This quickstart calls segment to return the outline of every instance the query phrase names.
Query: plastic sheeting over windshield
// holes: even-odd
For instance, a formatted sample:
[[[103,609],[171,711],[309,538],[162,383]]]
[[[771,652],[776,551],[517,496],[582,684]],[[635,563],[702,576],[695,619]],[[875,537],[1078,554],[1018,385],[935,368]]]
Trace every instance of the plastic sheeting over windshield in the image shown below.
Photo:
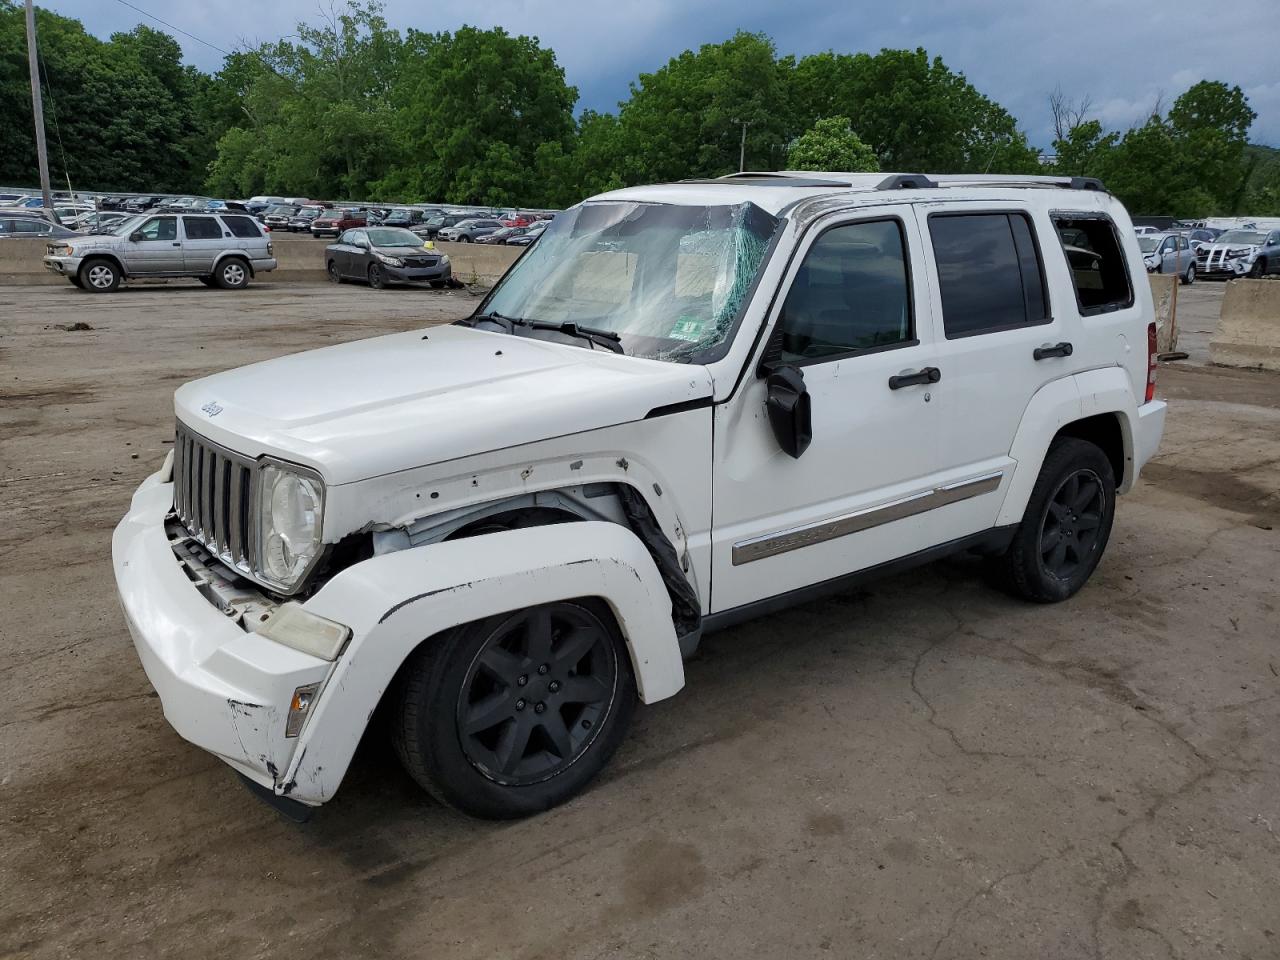
[[[556,324],[566,323],[619,333],[626,354],[689,363],[723,342],[732,330],[779,221],[754,204],[698,206],[630,202],[587,203],[558,215],[546,231],[494,290],[480,312]]]

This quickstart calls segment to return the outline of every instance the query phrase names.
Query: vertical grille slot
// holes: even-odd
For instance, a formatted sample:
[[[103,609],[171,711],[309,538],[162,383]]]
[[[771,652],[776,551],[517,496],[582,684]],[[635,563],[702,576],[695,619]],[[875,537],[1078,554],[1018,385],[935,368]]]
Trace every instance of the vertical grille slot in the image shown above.
[[[201,543],[223,562],[246,573],[251,572],[250,525],[253,515],[253,460],[225,449],[193,433],[178,422],[175,439],[174,478],[174,512],[192,538]]]

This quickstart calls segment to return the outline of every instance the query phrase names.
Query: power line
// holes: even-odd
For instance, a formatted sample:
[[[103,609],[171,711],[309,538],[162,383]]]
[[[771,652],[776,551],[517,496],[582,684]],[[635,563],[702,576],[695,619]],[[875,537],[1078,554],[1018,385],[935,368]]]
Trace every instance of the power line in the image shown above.
[[[231,53],[209,42],[143,10],[127,0],[117,0],[123,5],[130,8],[146,17],[159,23],[191,39],[227,56],[231,56]]]

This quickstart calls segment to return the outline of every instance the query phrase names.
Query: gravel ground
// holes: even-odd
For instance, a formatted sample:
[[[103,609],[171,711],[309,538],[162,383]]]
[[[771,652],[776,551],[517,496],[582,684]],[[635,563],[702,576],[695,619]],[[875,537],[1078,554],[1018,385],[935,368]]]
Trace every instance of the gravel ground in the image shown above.
[[[501,825],[467,820],[420,795],[376,734],[369,736],[336,800],[305,827],[285,823],[238,785],[228,769],[172,733],[136,659],[113,594],[108,539],[136,483],[162,460],[172,429],[171,391],[187,378],[280,354],[457,317],[472,307],[467,293],[260,285],[236,294],[171,283],[98,298],[62,287],[0,289],[0,703],[0,957],[350,957],[400,954],[438,958],[760,957],[959,958],[1268,958],[1280,956],[1280,618],[1276,611],[1280,502],[1280,377],[1177,363],[1160,374],[1172,406],[1163,451],[1121,507],[1109,552],[1092,583],[1068,604],[1031,607],[988,590],[971,560],[956,559],[712,636],[690,665],[682,695],[638,712],[632,734],[601,781],[576,801],[531,821]],[[1207,339],[1217,309],[1198,283],[1193,292]]]

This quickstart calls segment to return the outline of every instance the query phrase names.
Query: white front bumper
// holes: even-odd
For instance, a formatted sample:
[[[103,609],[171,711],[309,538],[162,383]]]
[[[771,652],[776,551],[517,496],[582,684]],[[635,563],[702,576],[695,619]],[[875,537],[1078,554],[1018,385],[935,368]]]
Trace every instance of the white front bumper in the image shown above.
[[[284,779],[298,740],[284,737],[289,706],[296,687],[325,681],[334,665],[244,630],[215,607],[198,590],[173,553],[163,525],[172,503],[173,486],[159,472],[144,481],[112,537],[112,560],[121,604],[143,668],[160,698],[166,719],[182,737],[221,758],[242,774],[278,794],[306,803],[319,802]]]

